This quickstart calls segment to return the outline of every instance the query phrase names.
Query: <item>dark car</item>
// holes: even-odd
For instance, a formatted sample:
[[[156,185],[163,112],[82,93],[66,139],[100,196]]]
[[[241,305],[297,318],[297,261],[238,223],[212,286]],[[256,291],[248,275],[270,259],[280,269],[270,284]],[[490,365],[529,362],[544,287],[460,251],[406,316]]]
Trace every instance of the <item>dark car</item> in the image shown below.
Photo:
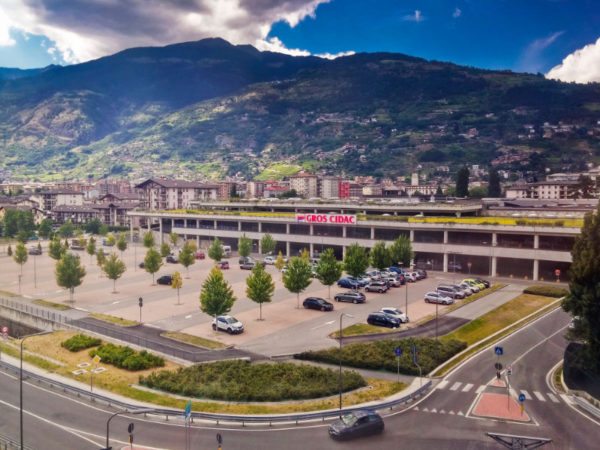
[[[42,254],[42,250],[36,247],[28,249],[28,254],[31,255],[40,255]]]
[[[371,325],[385,327],[394,328],[398,328],[400,325],[400,320],[388,314],[381,312],[370,313],[367,319],[367,323]]]
[[[224,270],[225,269],[229,269],[229,262],[227,261],[220,261],[216,264],[220,269]]]
[[[200,250],[196,252],[195,257],[197,259],[205,259],[205,253],[202,251]]]
[[[382,293],[386,292],[389,288],[387,282],[383,281],[373,281],[367,285],[365,288],[365,291],[372,292],[377,292]]]
[[[169,263],[178,263],[178,261],[176,257],[172,255],[168,255],[166,258],[166,262]]]
[[[337,284],[338,286],[339,287],[351,289],[359,289],[360,286],[358,282],[353,281],[347,278],[343,278],[343,279],[338,280]]]
[[[138,266],[143,269],[144,267],[145,269],[145,262],[142,261]]]
[[[384,431],[384,423],[382,418],[374,410],[362,409],[345,414],[338,420],[332,423],[329,427],[329,434],[331,438],[338,440],[347,439],[381,433]]]
[[[334,296],[334,300],[340,302],[364,303],[366,301],[366,297],[363,293],[355,291],[348,291],[343,293],[339,293]]]
[[[333,311],[333,304],[321,298],[315,297],[307,297],[303,302],[303,307],[307,309],[314,309],[324,311]]]
[[[163,275],[157,279],[157,283],[161,285],[171,285],[172,283],[172,276],[170,275]]]
[[[476,281],[485,285],[485,288],[489,288],[490,286],[490,282],[487,280],[479,278],[475,278],[475,282]]]
[[[428,275],[426,270],[422,269],[417,269],[416,272],[419,279],[423,279],[427,278]]]

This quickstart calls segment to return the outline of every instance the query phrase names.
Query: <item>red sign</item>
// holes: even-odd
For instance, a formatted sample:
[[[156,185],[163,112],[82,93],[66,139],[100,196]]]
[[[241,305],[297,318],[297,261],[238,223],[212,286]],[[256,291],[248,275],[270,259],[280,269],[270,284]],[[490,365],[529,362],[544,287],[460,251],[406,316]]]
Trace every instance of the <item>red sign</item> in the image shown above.
[[[560,276],[561,272],[561,271],[560,269],[556,269],[555,271],[555,275],[558,276]]]
[[[8,327],[4,326],[2,328],[2,333],[4,334],[8,333]]]
[[[469,269],[470,268],[472,267],[472,263],[470,262],[467,263]]]
[[[356,225],[356,215],[332,214],[297,214],[296,217],[297,222],[302,223],[315,223],[324,224],[347,225]]]

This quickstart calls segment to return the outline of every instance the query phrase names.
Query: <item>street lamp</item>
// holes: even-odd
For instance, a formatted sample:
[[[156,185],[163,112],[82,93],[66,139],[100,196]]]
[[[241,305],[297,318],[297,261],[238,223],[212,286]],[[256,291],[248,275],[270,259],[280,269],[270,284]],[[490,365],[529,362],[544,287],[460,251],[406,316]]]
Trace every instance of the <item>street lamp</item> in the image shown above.
[[[111,415],[107,421],[106,447],[101,450],[112,450],[112,447],[109,446],[109,428],[110,422],[115,416],[123,414],[142,414],[151,413],[157,410],[153,408],[141,408],[143,409],[131,410],[127,410],[119,411]]]
[[[23,344],[26,339],[32,337],[51,333],[53,331],[43,331],[38,333],[37,333],[26,336],[21,339],[20,348],[20,374],[19,378],[20,390],[20,449],[22,450],[24,449],[23,440]]]
[[[340,319],[339,350],[339,409],[342,410],[342,339],[343,341],[342,334],[342,320],[344,316],[351,318],[354,318],[354,316],[346,313],[340,313]]]

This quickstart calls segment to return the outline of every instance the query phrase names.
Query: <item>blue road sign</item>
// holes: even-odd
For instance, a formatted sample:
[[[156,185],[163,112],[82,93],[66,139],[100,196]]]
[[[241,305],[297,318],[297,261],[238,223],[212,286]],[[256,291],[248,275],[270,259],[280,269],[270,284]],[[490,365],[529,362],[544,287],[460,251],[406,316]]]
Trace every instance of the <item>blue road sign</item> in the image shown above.
[[[400,347],[396,347],[394,353],[395,351],[395,355],[399,357],[400,356],[402,355],[402,349]]]
[[[522,392],[520,395],[519,393],[519,400],[521,403],[524,402],[526,397],[525,396]]]
[[[496,346],[494,350],[494,353],[499,356],[502,356],[503,354],[503,347],[497,346]]]
[[[191,401],[188,401],[188,402],[185,407],[185,419],[187,420],[190,418],[191,414]]]

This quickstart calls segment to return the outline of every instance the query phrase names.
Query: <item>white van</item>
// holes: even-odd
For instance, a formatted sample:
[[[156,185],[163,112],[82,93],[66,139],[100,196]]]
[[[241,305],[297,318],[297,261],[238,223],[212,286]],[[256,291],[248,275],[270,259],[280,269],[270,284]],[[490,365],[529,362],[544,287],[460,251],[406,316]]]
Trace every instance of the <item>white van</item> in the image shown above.
[[[222,247],[225,254],[226,255],[224,256],[228,258],[232,256],[231,255],[232,249],[231,251],[231,246],[227,245],[223,245]]]

